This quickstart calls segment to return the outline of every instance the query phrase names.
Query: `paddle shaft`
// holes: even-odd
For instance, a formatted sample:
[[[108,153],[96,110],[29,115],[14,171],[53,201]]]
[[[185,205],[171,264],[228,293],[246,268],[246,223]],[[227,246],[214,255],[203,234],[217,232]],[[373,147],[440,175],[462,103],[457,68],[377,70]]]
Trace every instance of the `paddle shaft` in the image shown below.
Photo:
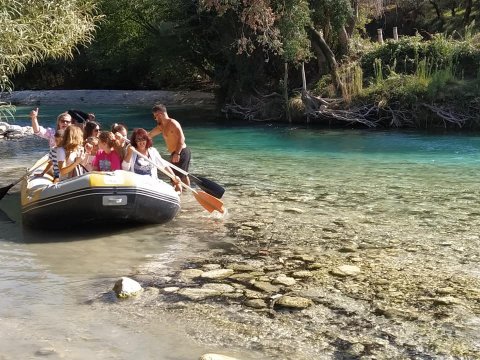
[[[173,164],[162,158],[162,161],[167,164],[173,169],[177,170],[177,171],[186,176],[191,177],[194,182],[201,188],[208,193],[218,198],[222,197],[225,191],[223,187],[211,180],[204,178],[200,178],[188,172]]]
[[[35,167],[31,169],[25,174],[14,182],[9,185],[5,187],[0,189],[0,200],[3,198],[10,189],[21,181],[25,178],[31,174],[36,170],[47,163],[49,160],[47,159]]]
[[[165,169],[161,167],[146,156],[141,153],[136,149],[132,146],[130,146],[130,149],[139,156],[140,156],[158,169],[163,173],[169,177],[170,179],[175,180],[175,175],[173,175],[165,170]],[[182,186],[192,191],[193,192],[195,192],[195,190],[190,187],[182,182],[181,181]],[[163,158],[162,161],[164,161]]]
[[[168,164],[171,168],[176,170],[182,174],[191,177],[194,183],[198,185],[200,188],[216,198],[221,198],[226,190],[222,186],[209,179],[201,177],[196,177],[195,175],[191,174],[162,158],[162,162]],[[124,137],[125,142],[130,145],[130,141]]]
[[[223,202],[211,195],[204,192],[198,192],[183,182],[179,182],[183,187],[191,191],[196,199],[207,211],[212,212],[216,210],[224,214]],[[144,155],[132,146],[130,146],[130,149],[139,156],[154,166],[163,173],[173,180],[175,179],[175,175],[173,175]]]

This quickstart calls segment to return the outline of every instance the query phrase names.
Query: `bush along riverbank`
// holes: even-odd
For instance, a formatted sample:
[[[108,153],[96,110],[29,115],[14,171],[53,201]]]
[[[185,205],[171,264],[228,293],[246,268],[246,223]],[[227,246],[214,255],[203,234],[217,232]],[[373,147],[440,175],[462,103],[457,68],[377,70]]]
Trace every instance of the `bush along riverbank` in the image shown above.
[[[251,106],[227,105],[225,111],[233,116],[238,116],[248,119],[279,120],[315,124],[323,126],[354,126],[376,128],[407,128],[430,129],[438,128],[459,129],[480,129],[480,34],[472,35],[467,27],[463,38],[440,34],[434,35],[429,41],[419,36],[404,36],[396,40],[389,40],[382,44],[366,42],[338,67],[338,78],[334,82],[330,74],[321,78],[311,90],[305,90],[290,96],[288,104],[288,117],[286,115],[283,97],[279,94],[249,102]]]
[[[344,65],[340,71],[344,80],[344,96],[342,101],[318,100],[333,95],[328,79],[321,80],[316,87],[314,100],[304,110],[309,120],[318,122],[327,120],[330,122],[356,124],[369,127],[424,128],[451,128],[480,129],[480,34],[473,36],[467,31],[464,38],[460,39],[442,34],[435,35],[431,40],[426,41],[420,36],[402,37],[397,41],[390,40],[383,44],[375,44],[356,61]]]

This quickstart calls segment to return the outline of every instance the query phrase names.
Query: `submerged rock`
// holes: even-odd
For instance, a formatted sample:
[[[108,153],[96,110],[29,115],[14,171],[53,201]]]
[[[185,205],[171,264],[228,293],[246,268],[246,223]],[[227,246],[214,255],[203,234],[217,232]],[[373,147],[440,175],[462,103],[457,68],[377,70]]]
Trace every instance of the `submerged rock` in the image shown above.
[[[113,290],[119,298],[125,298],[137,295],[143,290],[142,286],[137,282],[134,280],[127,277],[122,277],[121,279],[116,282],[113,288]]]
[[[215,269],[217,270],[212,270],[205,272],[202,274],[201,275],[202,278],[211,279],[220,279],[225,278],[233,274],[234,274],[234,270],[230,269]]]
[[[460,304],[461,302],[460,300],[452,296],[446,296],[442,297],[438,297],[434,299],[434,304],[439,305],[451,305]]]
[[[255,309],[260,309],[265,308],[267,307],[267,303],[262,299],[249,299],[245,301],[244,305]]]
[[[259,281],[254,281],[254,280],[249,283],[256,289],[259,290],[266,292],[273,293],[278,292],[281,288],[280,286],[276,286],[271,284],[267,282]]]
[[[184,282],[188,282],[195,278],[199,277],[205,272],[199,269],[187,269],[182,271],[181,271],[179,275],[179,280],[183,281]]]
[[[306,298],[293,296],[282,296],[276,301],[275,306],[279,306],[288,308],[297,309],[303,309],[307,308],[313,304],[312,300]]]
[[[207,353],[209,354],[204,354],[198,359],[201,360],[241,360],[239,359],[228,356],[217,354],[211,353]]]
[[[209,297],[219,296],[223,292],[216,289],[202,288],[182,288],[184,289],[180,289],[177,293],[182,296],[194,301],[203,300]]]
[[[336,276],[343,277],[354,276],[359,275],[361,271],[359,267],[352,265],[343,265],[331,271],[333,272],[331,273]]]
[[[36,351],[35,354],[37,356],[45,356],[45,357],[56,354],[58,352],[52,347],[45,347]]]
[[[296,280],[294,278],[290,277],[288,277],[284,274],[280,274],[279,276],[272,281],[272,284],[280,285],[291,286],[296,284]]]
[[[203,289],[208,289],[218,291],[222,293],[230,293],[235,291],[235,288],[232,286],[228,284],[214,283],[207,283],[202,286]]]

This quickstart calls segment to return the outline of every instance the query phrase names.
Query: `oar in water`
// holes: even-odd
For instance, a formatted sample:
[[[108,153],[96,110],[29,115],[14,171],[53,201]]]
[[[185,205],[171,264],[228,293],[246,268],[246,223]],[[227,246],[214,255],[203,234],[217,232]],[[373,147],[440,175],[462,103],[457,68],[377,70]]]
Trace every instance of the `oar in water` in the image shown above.
[[[184,175],[189,176],[195,184],[199,186],[201,189],[217,198],[221,198],[226,190],[222,186],[216,183],[215,182],[204,177],[198,176],[191,174],[169,162],[164,159],[161,159],[166,163],[172,168],[176,170]]]
[[[172,168],[185,175],[190,177],[194,183],[207,193],[217,198],[221,198],[226,190],[222,186],[215,182],[211,180],[204,177],[198,176],[191,174],[169,162],[162,158],[162,161],[169,165]],[[124,139],[128,145],[130,142],[128,139]]]
[[[205,209],[211,213],[216,210],[221,213],[225,213],[224,212],[223,202],[215,197],[203,191],[197,191],[193,189],[189,186],[181,182],[181,185],[192,192],[195,198]],[[174,175],[169,173],[162,167],[158,165],[146,156],[142,154],[132,146],[131,147],[132,151],[154,166],[166,175],[173,180],[175,179]]]
[[[6,195],[11,188],[30,175],[36,170],[47,163],[49,161],[47,156],[47,160],[43,161],[38,165],[31,169],[25,174],[17,180],[9,185],[0,189],[0,201]]]

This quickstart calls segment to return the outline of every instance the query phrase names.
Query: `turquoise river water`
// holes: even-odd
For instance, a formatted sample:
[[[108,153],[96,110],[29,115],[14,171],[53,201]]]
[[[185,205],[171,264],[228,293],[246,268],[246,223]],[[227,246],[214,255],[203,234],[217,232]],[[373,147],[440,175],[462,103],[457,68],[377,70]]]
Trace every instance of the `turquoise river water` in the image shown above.
[[[209,247],[230,239],[224,222],[246,221],[263,212],[279,215],[280,226],[294,229],[304,224],[325,223],[334,218],[347,222],[357,233],[373,242],[394,238],[406,246],[412,242],[451,243],[468,241],[478,253],[480,223],[479,208],[480,137],[476,134],[455,134],[347,129],[318,129],[257,123],[230,126],[210,118],[209,113],[173,107],[169,114],[181,121],[193,156],[191,171],[223,184],[227,191],[223,199],[228,212],[223,216],[206,213],[189,193],[182,194],[182,212],[170,224],[97,233],[94,228],[74,234],[49,234],[26,230],[21,227],[18,187],[13,188],[0,203],[0,359],[31,358],[44,354],[71,359],[196,359],[203,353],[211,351],[228,352],[228,348],[193,341],[182,326],[163,319],[145,319],[139,314],[127,319],[105,308],[88,305],[91,300],[111,290],[114,281],[153,260],[173,264]],[[0,185],[4,186],[19,178],[33,162],[48,151],[47,141],[32,136],[24,139],[0,141]],[[136,127],[151,128],[154,124],[148,108],[98,107],[84,110],[93,111],[104,128],[117,121],[127,124],[130,130]],[[52,126],[56,115],[65,109],[53,106],[40,107],[40,123]],[[479,279],[478,263],[452,261],[449,265]],[[31,108],[19,107],[13,123],[24,126],[29,124],[28,113]],[[162,138],[156,138],[155,145],[162,154],[166,154]],[[283,210],[289,207],[303,210],[287,215]],[[236,344],[231,344],[233,354],[242,355]]]

